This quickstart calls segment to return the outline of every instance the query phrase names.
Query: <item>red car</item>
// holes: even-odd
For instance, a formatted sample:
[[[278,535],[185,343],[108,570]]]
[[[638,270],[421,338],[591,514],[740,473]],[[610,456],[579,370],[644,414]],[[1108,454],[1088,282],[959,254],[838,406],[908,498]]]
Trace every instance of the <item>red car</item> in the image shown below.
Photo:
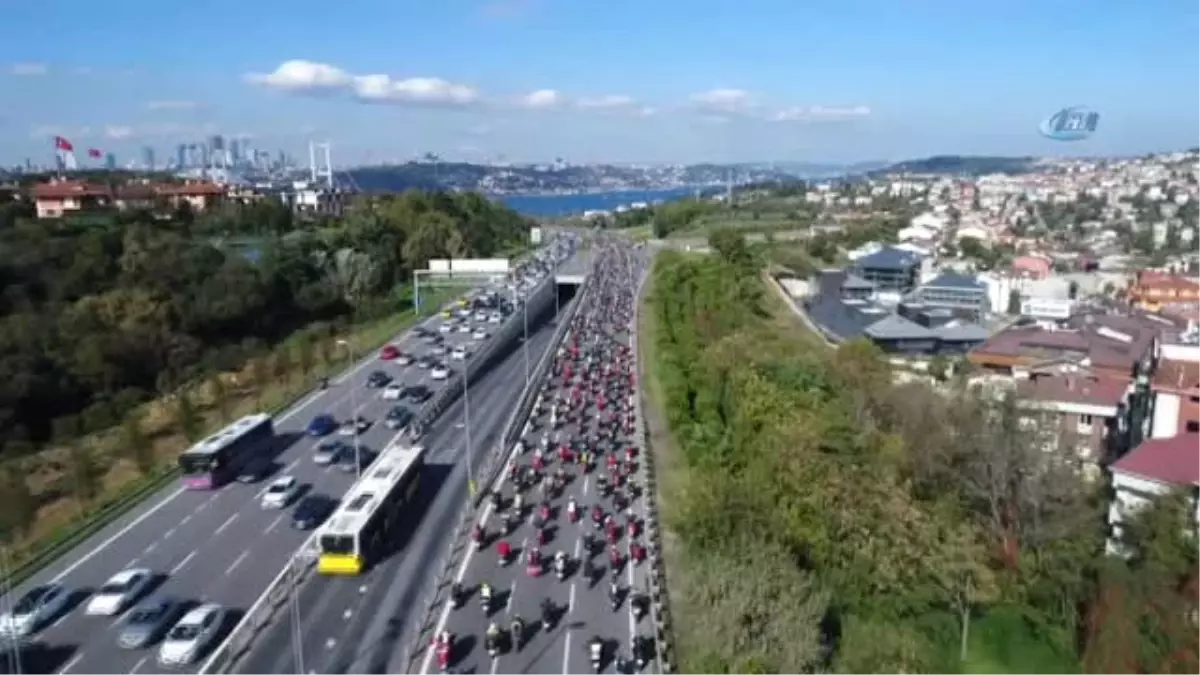
[[[393,360],[398,358],[401,354],[400,350],[395,346],[389,344],[382,348],[380,355],[381,360]]]

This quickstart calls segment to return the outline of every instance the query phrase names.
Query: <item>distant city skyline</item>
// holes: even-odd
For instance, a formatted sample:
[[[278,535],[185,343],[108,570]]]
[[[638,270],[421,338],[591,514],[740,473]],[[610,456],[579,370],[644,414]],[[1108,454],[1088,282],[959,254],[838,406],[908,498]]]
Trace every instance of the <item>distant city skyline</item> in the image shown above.
[[[563,0],[508,0],[342,6],[335,12],[312,0],[161,6],[138,0],[102,7],[46,0],[5,8],[6,40],[0,44],[0,99],[10,103],[0,115],[0,165],[48,157],[54,135],[135,160],[150,145],[158,161],[168,161],[178,144],[216,135],[305,157],[308,140],[332,141],[338,166],[399,162],[431,152],[450,160],[546,162],[561,156],[577,163],[615,162],[677,163],[755,161],[847,162],[903,159],[940,154],[1065,156],[1139,154],[1194,146],[1200,126],[1197,3],[1163,0],[1151,8],[1105,1],[970,3],[952,0],[905,3],[859,0],[809,5],[791,0],[758,0],[749,4],[718,0],[582,3]],[[1038,125],[1056,110],[1081,104],[1102,115],[1096,135],[1076,143],[1051,140],[1038,133]],[[237,17],[221,24],[221,47],[210,40],[212,16]],[[44,26],[55,20],[55,40],[44,40]],[[95,35],[104,35],[105,50],[95,50]]]

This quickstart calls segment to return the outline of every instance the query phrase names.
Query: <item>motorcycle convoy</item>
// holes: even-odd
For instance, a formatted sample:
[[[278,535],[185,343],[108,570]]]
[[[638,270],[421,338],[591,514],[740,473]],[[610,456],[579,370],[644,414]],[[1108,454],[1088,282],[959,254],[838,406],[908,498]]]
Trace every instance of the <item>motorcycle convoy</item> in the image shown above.
[[[530,430],[542,433],[538,443],[521,438],[502,482],[489,496],[491,509],[500,526],[490,532],[480,523],[472,531],[472,545],[478,553],[493,545],[499,567],[508,567],[520,553],[528,577],[539,580],[550,569],[561,584],[577,568],[591,588],[603,573],[592,558],[606,547],[611,580],[607,593],[612,611],[619,611],[626,594],[618,582],[625,563],[640,564],[647,555],[641,539],[643,525],[632,507],[642,490],[635,480],[639,452],[631,439],[637,422],[634,401],[636,386],[634,345],[613,338],[616,333],[625,332],[635,316],[633,286],[642,268],[628,246],[607,244],[600,250],[590,283],[592,298],[574,317],[531,412]],[[488,623],[483,644],[490,658],[522,648],[528,632],[520,617],[514,615],[506,632],[491,618],[495,609],[492,586],[485,582],[478,587],[481,607]],[[599,673],[611,656],[621,672],[644,669],[652,640],[633,635],[627,660],[610,653],[610,643],[596,635],[585,645],[593,671]],[[561,514],[582,536],[581,556],[574,560],[564,549],[545,555],[541,549],[551,544],[550,526]],[[454,635],[444,632],[435,637],[434,646],[441,671],[446,673],[454,661]],[[558,507],[569,485],[590,479],[600,500],[587,506],[571,495]],[[545,597],[540,604],[540,627],[548,632],[565,611]],[[533,540],[524,551],[515,550],[509,539],[525,521],[533,527]],[[646,615],[650,603],[647,595],[628,593],[629,606],[637,622]],[[451,606],[457,610],[465,604],[467,592],[456,582],[451,588]],[[628,561],[620,547],[627,543]]]

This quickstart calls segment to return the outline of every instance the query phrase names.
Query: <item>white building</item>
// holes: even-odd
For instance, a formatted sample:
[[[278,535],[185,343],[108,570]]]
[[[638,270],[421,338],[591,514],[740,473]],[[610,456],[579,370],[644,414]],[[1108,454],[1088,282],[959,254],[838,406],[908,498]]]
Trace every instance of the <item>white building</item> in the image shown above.
[[[1197,434],[1184,434],[1166,438],[1150,438],[1110,466],[1114,496],[1109,508],[1109,536],[1107,548],[1109,555],[1126,555],[1131,552],[1122,544],[1123,524],[1135,513],[1157,497],[1173,490],[1190,492],[1196,523],[1200,525],[1200,511],[1197,507],[1197,489],[1200,485],[1200,443]]]

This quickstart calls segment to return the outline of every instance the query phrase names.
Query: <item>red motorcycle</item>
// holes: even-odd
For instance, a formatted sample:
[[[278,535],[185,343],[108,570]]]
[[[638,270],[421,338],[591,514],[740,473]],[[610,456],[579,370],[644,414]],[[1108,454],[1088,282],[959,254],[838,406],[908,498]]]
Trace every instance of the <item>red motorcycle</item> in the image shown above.
[[[622,558],[621,554],[618,548],[615,545],[610,548],[610,566],[613,568],[617,568],[620,566]]]
[[[644,546],[637,542],[633,542],[630,546],[630,550],[631,558],[634,560],[635,564],[639,564],[646,558],[646,551]]]
[[[500,566],[506,566],[511,561],[511,545],[506,541],[501,541],[497,546],[498,561]]]
[[[637,538],[640,534],[640,523],[635,519],[630,519],[627,525],[627,533],[630,538]]]
[[[532,577],[539,577],[543,571],[540,551],[535,548],[530,551],[528,556],[526,570],[528,575]]]
[[[449,669],[451,660],[453,640],[453,635],[447,632],[436,637],[434,642],[437,658],[439,670],[444,673]]]
[[[579,518],[579,513],[577,505],[573,502],[568,504],[567,511],[567,515],[569,522],[574,523],[578,522]]]

